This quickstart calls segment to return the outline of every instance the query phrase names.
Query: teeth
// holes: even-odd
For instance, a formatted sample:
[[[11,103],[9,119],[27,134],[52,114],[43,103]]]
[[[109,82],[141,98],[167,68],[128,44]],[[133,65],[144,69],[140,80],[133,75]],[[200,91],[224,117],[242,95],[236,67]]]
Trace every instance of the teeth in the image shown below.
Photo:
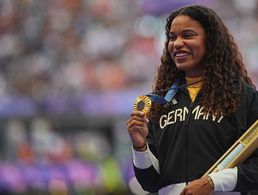
[[[186,53],[176,53],[175,56],[178,57],[186,56],[188,54]]]

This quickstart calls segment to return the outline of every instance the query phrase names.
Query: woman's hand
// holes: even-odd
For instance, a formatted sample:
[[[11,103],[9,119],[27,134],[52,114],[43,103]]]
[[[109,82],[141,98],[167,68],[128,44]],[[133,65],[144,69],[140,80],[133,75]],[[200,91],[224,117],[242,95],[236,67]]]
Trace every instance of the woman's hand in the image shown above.
[[[145,115],[144,112],[138,111],[132,111],[131,116],[128,120],[127,123],[127,127],[130,138],[131,138],[134,149],[141,151],[147,150],[146,149],[146,138],[148,133],[148,129],[147,126],[148,120]]]
[[[193,181],[188,184],[183,190],[180,194],[181,195],[210,195],[212,194],[214,190],[210,183],[209,182],[207,177],[205,177]]]

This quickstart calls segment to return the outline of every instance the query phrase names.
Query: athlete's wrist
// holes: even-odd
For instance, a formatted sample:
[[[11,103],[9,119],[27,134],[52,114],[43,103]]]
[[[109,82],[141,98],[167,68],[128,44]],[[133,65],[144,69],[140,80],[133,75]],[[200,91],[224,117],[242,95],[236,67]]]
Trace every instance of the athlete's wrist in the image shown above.
[[[214,183],[212,179],[208,174],[207,179],[209,184],[213,191],[215,190],[215,188]]]
[[[147,144],[145,141],[145,143],[139,146],[135,146],[133,143],[133,149],[137,151],[146,151],[147,149]]]

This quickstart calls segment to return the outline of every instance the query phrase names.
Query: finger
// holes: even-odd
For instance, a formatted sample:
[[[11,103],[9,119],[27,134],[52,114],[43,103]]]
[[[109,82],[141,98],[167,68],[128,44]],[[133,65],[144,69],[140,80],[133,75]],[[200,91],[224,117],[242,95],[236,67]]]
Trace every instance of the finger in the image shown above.
[[[137,120],[131,120],[127,125],[128,128],[132,127],[134,125],[142,126],[146,126],[147,128],[146,122]]]
[[[143,128],[139,126],[135,126],[132,128],[128,129],[128,133],[131,135],[139,134],[144,137],[146,137],[147,133],[148,135],[148,130],[147,132],[146,128]]]
[[[130,117],[127,122],[127,125],[133,121],[138,121],[139,122],[146,123],[146,119],[145,118],[141,118],[136,116],[132,116],[134,117]]]
[[[146,124],[150,121],[145,117],[134,116],[132,117],[127,121],[130,122],[133,120],[139,121],[145,124]]]
[[[134,115],[141,117],[144,117],[145,115],[145,113],[141,111],[132,111],[131,114],[131,116],[135,116]]]
[[[143,130],[144,129],[140,126],[133,126],[132,128],[128,128],[129,135],[130,134],[132,134],[137,133],[142,134]]]
[[[146,116],[145,115],[141,116],[143,115],[133,115],[132,118],[138,119],[142,119],[146,120]]]
[[[141,121],[145,123],[149,122],[149,121],[145,116],[141,116],[141,117],[137,115],[135,115],[131,116],[127,121],[127,125],[128,124],[133,120]]]
[[[145,124],[137,121],[133,121],[127,125],[127,129],[134,129],[136,127],[143,128],[147,128]]]
[[[135,124],[131,126],[128,126],[128,132],[132,132],[136,131],[143,135],[147,133],[148,131],[148,127],[147,129],[146,125],[138,124],[140,125]]]
[[[147,121],[147,119],[145,115],[132,115],[130,118],[141,120]]]

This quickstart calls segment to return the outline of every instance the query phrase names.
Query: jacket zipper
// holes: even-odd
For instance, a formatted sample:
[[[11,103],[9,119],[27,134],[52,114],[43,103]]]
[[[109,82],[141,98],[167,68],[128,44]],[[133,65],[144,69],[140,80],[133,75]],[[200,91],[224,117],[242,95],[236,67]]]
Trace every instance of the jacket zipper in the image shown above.
[[[191,114],[193,106],[193,102],[191,102],[191,104],[189,106],[189,113],[186,120],[186,126],[188,126],[190,121],[190,119],[192,112]]]
[[[189,111],[186,122],[186,139],[185,137],[186,141],[185,146],[186,147],[185,154],[185,176],[186,186],[188,183],[188,127],[190,120],[191,115],[192,113],[193,103],[192,101],[189,107]]]

